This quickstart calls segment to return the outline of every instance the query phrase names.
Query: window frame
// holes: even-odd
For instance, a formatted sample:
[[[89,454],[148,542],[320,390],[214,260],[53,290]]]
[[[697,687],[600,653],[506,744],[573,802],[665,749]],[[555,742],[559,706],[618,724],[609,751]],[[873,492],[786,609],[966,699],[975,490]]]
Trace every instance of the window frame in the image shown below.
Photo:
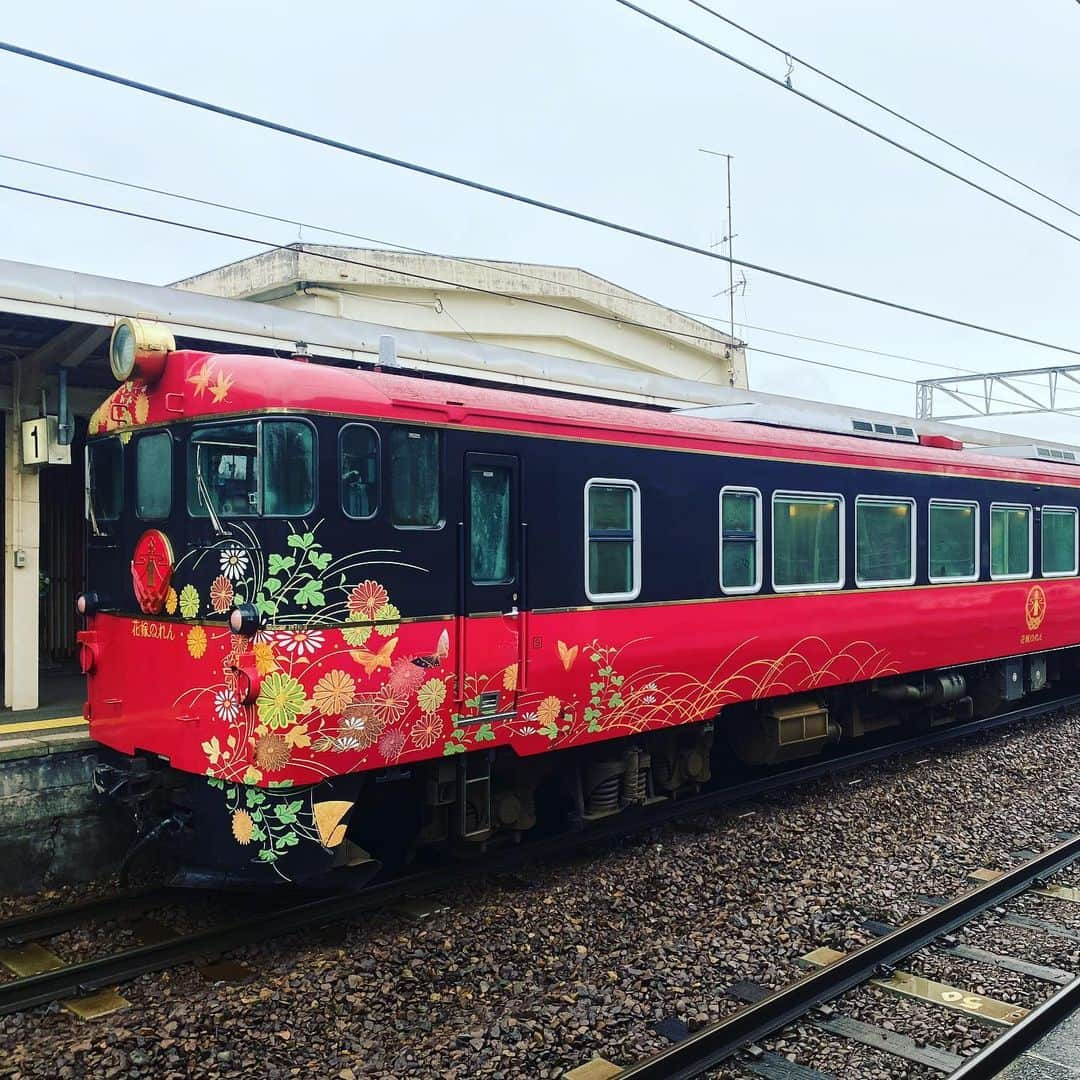
[[[981,507],[978,501],[972,500],[937,498],[931,498],[928,503],[927,522],[927,569],[929,583],[936,584],[968,583],[980,580],[981,574]],[[951,508],[975,508],[974,521],[975,529],[974,552],[974,573],[970,575],[948,576],[936,576],[931,573],[932,559],[932,545],[933,509],[936,505]]]
[[[1030,504],[991,502],[990,507],[990,513],[991,529],[989,537],[990,541],[990,579],[994,581],[1027,580],[1034,578],[1034,507]],[[992,526],[993,513],[995,509],[1008,510],[1028,510],[1028,568],[1026,572],[1021,574],[997,574],[993,573]]]
[[[368,423],[347,420],[339,429],[337,443],[338,500],[341,511],[346,518],[357,521],[367,521],[377,516],[382,508],[383,502],[383,459],[381,435],[377,428]],[[377,496],[375,508],[369,515],[359,516],[351,514],[345,509],[344,490],[344,479],[342,467],[342,445],[345,432],[352,427],[364,427],[375,434],[376,481],[375,486]]]
[[[319,505],[320,494],[319,483],[320,446],[318,428],[307,416],[293,414],[273,414],[264,416],[239,416],[221,420],[201,419],[194,423],[187,437],[187,448],[185,457],[184,498],[187,517],[198,520],[209,520],[209,509],[204,513],[192,513],[188,486],[193,476],[192,448],[196,445],[195,433],[201,428],[254,423],[256,427],[256,450],[258,507],[255,513],[242,515],[233,515],[214,510],[220,520],[246,520],[263,518],[274,520],[294,520],[310,516]],[[263,508],[265,493],[263,470],[263,424],[277,422],[291,422],[305,425],[312,432],[312,497],[310,506],[303,513],[273,514],[265,512]]]
[[[446,471],[445,466],[446,454],[444,433],[446,429],[434,424],[420,422],[413,424],[398,421],[388,425],[387,434],[390,467],[387,472],[388,477],[387,500],[389,522],[394,529],[405,531],[437,531],[443,529],[447,523],[446,510]],[[395,430],[407,431],[434,431],[437,437],[436,471],[439,520],[432,524],[421,525],[403,524],[395,521],[394,506],[394,489],[395,475],[393,467],[393,453],[392,442],[393,434]]]
[[[102,524],[113,524],[123,519],[127,476],[126,447],[119,434],[107,434],[102,436],[97,436],[88,442],[85,454],[86,498],[86,520],[90,522],[90,511],[92,511],[94,520],[101,535],[109,533]],[[120,464],[119,475],[120,505],[118,513],[111,517],[98,516],[94,501],[93,473],[90,449],[103,444],[110,439],[115,441],[120,448]]]
[[[583,494],[584,572],[584,587],[586,596],[591,603],[611,603],[633,601],[640,595],[642,584],[641,553],[642,549],[642,537],[641,494],[639,485],[633,480],[621,478],[593,477],[586,481]],[[589,561],[590,530],[589,513],[589,494],[592,487],[611,486],[628,488],[631,492],[631,550],[632,590],[620,593],[593,593],[590,588]]]
[[[725,595],[747,595],[760,592],[763,582],[763,496],[759,488],[739,485],[725,485],[720,490],[718,498],[719,520],[719,559],[718,576],[721,593]],[[726,586],[724,582],[724,547],[723,504],[724,494],[748,494],[756,497],[755,526],[755,580],[752,586]]]
[[[855,499],[855,582],[857,588],[876,588],[914,586],[917,576],[917,518],[918,508],[915,498],[903,496],[858,494]],[[859,509],[860,503],[872,503],[910,506],[909,527],[910,575],[901,579],[873,580],[860,578],[858,563]]]
[[[139,433],[134,441],[135,449],[135,463],[134,467],[135,479],[135,508],[136,516],[140,521],[155,522],[167,521],[171,518],[175,501],[175,453],[176,443],[171,431],[167,428],[159,428]],[[169,495],[168,509],[164,515],[150,517],[143,514],[140,509],[139,466],[139,449],[145,440],[163,434],[168,437],[170,450]]]
[[[1040,576],[1044,578],[1075,577],[1080,569],[1080,513],[1076,506],[1044,505],[1039,508],[1040,518]],[[1070,513],[1074,520],[1073,536],[1073,561],[1071,570],[1063,571],[1046,571],[1043,566],[1044,560],[1044,538],[1045,534],[1043,528],[1044,515],[1047,510],[1053,513]]]
[[[770,568],[773,591],[777,593],[808,593],[843,590],[846,584],[846,499],[841,493],[813,492],[781,489],[772,491],[770,505],[771,523]],[[839,578],[835,583],[782,585],[776,583],[776,503],[778,498],[808,501],[836,501],[838,505],[838,531],[839,537],[838,566]]]

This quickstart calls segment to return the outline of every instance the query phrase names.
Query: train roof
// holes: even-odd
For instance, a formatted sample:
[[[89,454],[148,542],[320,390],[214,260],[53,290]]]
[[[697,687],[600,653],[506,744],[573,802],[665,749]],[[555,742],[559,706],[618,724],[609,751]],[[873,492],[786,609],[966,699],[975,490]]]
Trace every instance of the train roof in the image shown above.
[[[843,466],[964,475],[1080,487],[1077,466],[1058,461],[1009,456],[1009,448],[970,448],[933,436],[938,445],[901,442],[709,416],[475,384],[463,381],[422,377],[395,369],[350,368],[303,362],[295,358],[182,351],[172,353],[160,383],[146,390],[149,408],[130,411],[131,425],[200,417],[289,409],[298,412],[329,413],[442,424],[568,439],[666,447],[704,453],[813,461]],[[91,420],[91,435],[127,425],[113,402],[126,392],[121,386]],[[184,409],[177,408],[177,392],[183,393]],[[120,423],[105,419],[109,411]]]

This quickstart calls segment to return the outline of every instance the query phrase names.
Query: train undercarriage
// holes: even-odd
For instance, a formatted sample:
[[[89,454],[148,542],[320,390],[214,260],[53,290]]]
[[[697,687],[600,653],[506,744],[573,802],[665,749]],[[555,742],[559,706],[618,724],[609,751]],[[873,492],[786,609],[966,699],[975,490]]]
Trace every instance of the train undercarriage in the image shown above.
[[[1063,681],[1074,682],[1080,673],[1080,650],[1068,649],[871,681],[726,707],[717,718],[559,752],[520,758],[507,748],[454,756],[416,766],[335,777],[294,793],[312,806],[314,843],[299,845],[267,863],[246,853],[245,835],[234,825],[237,813],[259,817],[259,789],[239,788],[231,832],[211,823],[222,816],[221,793],[203,777],[179,772],[153,756],[105,755],[99,767],[99,791],[128,805],[139,829],[136,850],[163,847],[175,865],[174,881],[195,886],[254,886],[288,882],[313,885],[363,884],[377,874],[442,854],[474,858],[492,846],[520,842],[525,836],[586,828],[590,823],[657,802],[694,795],[715,782],[730,781],[869,741],[889,742],[948,724],[989,716]]]

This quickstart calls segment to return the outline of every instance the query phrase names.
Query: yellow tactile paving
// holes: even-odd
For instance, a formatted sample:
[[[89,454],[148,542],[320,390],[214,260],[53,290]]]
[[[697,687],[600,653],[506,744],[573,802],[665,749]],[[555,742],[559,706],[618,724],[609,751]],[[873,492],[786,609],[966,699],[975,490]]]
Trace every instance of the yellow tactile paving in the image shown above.
[[[0,724],[0,735],[9,734],[28,734],[33,732],[65,728],[86,727],[87,722],[82,715],[42,720],[31,720]]]

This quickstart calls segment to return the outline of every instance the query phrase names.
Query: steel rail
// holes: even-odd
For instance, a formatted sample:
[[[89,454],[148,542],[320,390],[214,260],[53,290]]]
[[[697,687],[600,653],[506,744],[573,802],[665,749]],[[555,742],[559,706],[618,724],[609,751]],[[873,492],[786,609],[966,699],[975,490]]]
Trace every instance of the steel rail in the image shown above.
[[[1067,1018],[1080,1006],[1080,975],[1066,986],[1031,1011],[1020,1021],[1004,1031],[949,1075],[948,1080],[994,1080],[1007,1065],[1014,1061]]]
[[[725,805],[985,731],[1080,702],[1080,693],[1024,707],[994,717],[935,730],[909,739],[805,765],[690,797],[627,811],[573,833],[564,833],[523,844],[482,863],[437,868],[380,883],[356,892],[310,900],[226,925],[139,947],[5,983],[0,984],[0,1016],[126,981],[190,961],[203,961],[269,938],[337,921],[382,907],[406,897],[429,893],[476,878],[510,872],[543,860],[570,854],[597,843],[630,835],[677,819],[714,810]],[[77,923],[66,922],[68,908],[11,921],[46,927],[49,919],[66,930]],[[94,902],[71,906],[77,919],[78,909],[92,910]],[[122,903],[122,896],[101,901]]]
[[[986,910],[1005,902],[1029,888],[1035,879],[1055,873],[1080,858],[1080,835],[1002,874],[999,878],[979,886],[810,975],[706,1027],[670,1047],[615,1074],[618,1080],[690,1080],[713,1068],[739,1050],[799,1019],[812,1009],[869,980],[880,969],[890,967],[933,942],[938,937],[958,929]]]
[[[103,921],[140,914],[190,895],[190,890],[167,886],[155,887],[122,892],[16,916],[0,922],[0,940],[12,944],[20,944],[54,936],[90,922]]]

